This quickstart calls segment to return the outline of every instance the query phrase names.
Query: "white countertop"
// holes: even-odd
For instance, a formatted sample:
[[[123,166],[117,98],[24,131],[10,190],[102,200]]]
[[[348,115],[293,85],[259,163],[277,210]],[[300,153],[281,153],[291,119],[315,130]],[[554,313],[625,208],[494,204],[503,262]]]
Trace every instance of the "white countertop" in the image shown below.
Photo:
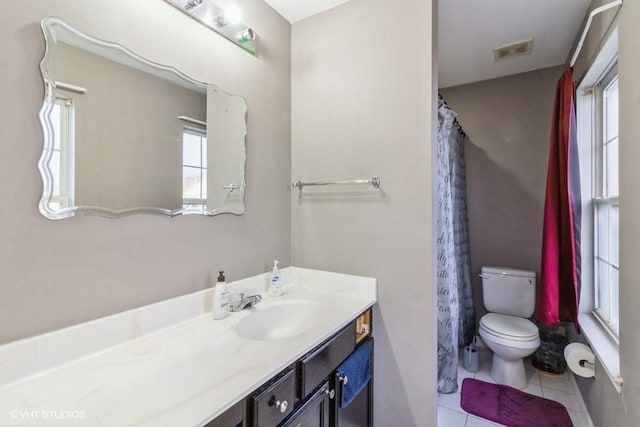
[[[336,332],[376,302],[376,281],[372,279],[291,267],[282,271],[285,295],[277,298],[266,297],[253,309],[232,313],[224,320],[213,320],[210,310],[211,291],[205,291],[84,324],[79,326],[0,346],[0,425],[50,425],[54,424],[104,426],[195,426],[207,423],[321,342]],[[300,300],[318,302],[327,313],[317,326],[297,336],[275,341],[245,340],[234,331],[235,325],[254,310],[263,310],[283,302]],[[267,275],[262,275],[230,284],[230,291],[241,289],[248,291],[263,288]],[[139,337],[114,344],[106,335],[118,335],[116,324],[125,325]],[[173,313],[190,298],[190,304],[199,315],[188,317],[192,310],[177,316]],[[174,318],[177,324],[148,327],[154,320],[161,325],[163,316]],[[8,363],[15,363],[14,375],[4,370],[13,368]],[[66,352],[79,358],[64,360]],[[150,333],[140,333],[141,328],[148,329]],[[88,353],[87,348],[100,350]]]

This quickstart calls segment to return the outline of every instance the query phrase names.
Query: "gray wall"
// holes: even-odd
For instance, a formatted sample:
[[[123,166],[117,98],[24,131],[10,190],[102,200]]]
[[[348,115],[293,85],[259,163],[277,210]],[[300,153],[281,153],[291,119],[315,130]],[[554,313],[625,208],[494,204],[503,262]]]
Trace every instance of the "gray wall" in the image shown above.
[[[245,18],[260,36],[260,57],[253,57],[161,0],[125,1],[32,0],[28,2],[0,2],[0,46],[3,73],[0,88],[7,102],[0,103],[0,192],[4,199],[0,212],[0,343],[25,337],[205,288],[215,280],[218,268],[226,270],[228,279],[233,280],[267,271],[274,257],[287,266],[290,257],[290,25],[261,0],[242,1]],[[133,50],[156,62],[176,65],[185,73],[201,81],[211,82],[225,90],[245,97],[249,110],[248,117],[246,214],[241,216],[226,215],[214,217],[189,216],[170,219],[152,216],[135,216],[117,220],[89,217],[50,222],[40,215],[37,206],[43,188],[36,164],[42,151],[42,131],[38,120],[44,89],[38,65],[45,50],[39,23],[44,16],[57,16],[93,36],[127,45]]]
[[[535,271],[539,275],[541,259],[542,228],[550,129],[556,83],[564,67],[553,67],[521,74],[443,89],[441,93],[451,108],[458,113],[458,121],[466,132],[465,159],[467,178],[467,193],[474,301],[478,320],[485,312],[482,302],[481,281],[478,277],[482,266],[505,266]]]
[[[640,417],[640,312],[638,305],[640,298],[640,244],[640,222],[637,217],[640,210],[640,145],[637,140],[640,133],[640,56],[640,27],[637,23],[640,19],[640,4],[636,1],[627,1],[622,8],[619,17],[619,71],[620,133],[620,255],[620,344],[621,370],[624,381],[621,405],[619,401],[612,399],[613,403],[625,407],[626,413],[621,411],[618,415],[626,421],[614,425],[636,426]]]
[[[637,2],[626,1],[621,9],[615,8],[596,16],[574,67],[574,79],[576,83],[580,82],[597,56],[602,45],[614,27],[619,26],[619,58],[620,146],[620,264],[620,345],[621,369],[624,380],[622,395],[617,393],[599,361],[596,361],[596,380],[574,376],[596,427],[620,426],[625,427],[637,426],[640,415],[640,373],[637,366],[640,361],[640,335],[637,327],[640,323],[640,317],[637,306],[640,296],[637,284],[640,268],[637,261],[640,257],[637,242],[640,236],[637,219],[640,175],[637,166],[640,161],[640,151],[634,142],[639,131],[637,116],[640,112],[637,101],[640,91],[640,62],[637,55],[640,30],[637,25],[640,12]],[[608,2],[604,0],[593,0],[588,12]],[[586,342],[585,337],[570,333],[571,341]]]
[[[431,0],[354,0],[341,6],[293,25],[292,66],[292,178],[306,180],[334,180],[364,178],[377,174],[382,178],[382,189],[377,191],[368,186],[350,187],[305,188],[300,197],[296,190],[292,196],[292,258],[295,265],[377,277],[379,306],[375,310],[374,333],[376,340],[375,376],[375,423],[380,426],[435,426],[436,381],[435,376],[436,361],[434,279],[432,252],[432,117],[435,98],[433,36],[436,32]]]

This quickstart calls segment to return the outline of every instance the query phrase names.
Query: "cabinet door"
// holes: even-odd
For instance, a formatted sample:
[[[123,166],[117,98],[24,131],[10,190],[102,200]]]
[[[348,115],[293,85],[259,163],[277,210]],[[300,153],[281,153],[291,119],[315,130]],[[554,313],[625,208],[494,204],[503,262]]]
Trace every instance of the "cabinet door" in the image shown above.
[[[330,409],[329,400],[329,384],[326,380],[320,388],[305,401],[298,408],[288,419],[283,422],[280,426],[285,427],[329,427],[329,413]]]
[[[331,382],[331,389],[335,391],[335,398],[331,400],[331,427],[369,427],[373,426],[373,376],[369,381],[367,386],[362,390],[348,406],[344,408],[340,408],[340,404],[342,397],[342,385],[339,376],[336,371],[332,377]],[[373,365],[374,341],[372,337],[368,339],[371,347],[372,358],[371,362]]]

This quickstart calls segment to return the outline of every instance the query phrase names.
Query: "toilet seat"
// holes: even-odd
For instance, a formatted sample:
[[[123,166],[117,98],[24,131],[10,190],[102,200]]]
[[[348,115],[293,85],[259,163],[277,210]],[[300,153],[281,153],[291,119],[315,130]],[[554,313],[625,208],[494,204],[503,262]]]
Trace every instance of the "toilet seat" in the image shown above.
[[[480,328],[487,334],[510,341],[516,341],[525,342],[539,340],[539,333],[537,327],[530,321],[524,318],[513,316],[494,313],[488,313],[481,318],[480,323]]]

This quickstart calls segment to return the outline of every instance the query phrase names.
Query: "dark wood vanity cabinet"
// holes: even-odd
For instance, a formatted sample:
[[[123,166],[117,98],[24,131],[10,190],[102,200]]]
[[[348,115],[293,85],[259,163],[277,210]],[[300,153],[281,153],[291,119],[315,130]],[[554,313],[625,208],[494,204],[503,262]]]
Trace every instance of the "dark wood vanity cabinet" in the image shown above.
[[[207,427],[244,427],[245,409],[245,401],[243,400],[238,402],[222,414],[204,426]]]
[[[363,341],[370,341],[373,354],[373,339],[371,335],[371,308],[359,317],[285,369],[246,398],[209,423],[206,427],[371,427],[373,423],[373,378],[368,384],[346,408],[340,408],[340,403],[342,386],[336,370]]]

